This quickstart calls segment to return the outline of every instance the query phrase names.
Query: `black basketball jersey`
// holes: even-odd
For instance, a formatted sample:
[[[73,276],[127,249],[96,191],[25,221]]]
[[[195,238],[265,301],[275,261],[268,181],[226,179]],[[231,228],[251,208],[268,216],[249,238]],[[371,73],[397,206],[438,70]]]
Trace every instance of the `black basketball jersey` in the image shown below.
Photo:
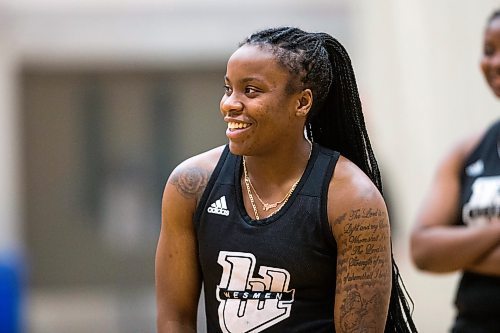
[[[465,162],[461,180],[461,196],[460,200],[461,216],[459,223],[471,227],[492,222],[500,217],[500,121],[497,121],[486,133],[481,141]],[[500,330],[500,278],[465,271],[461,279],[456,298],[459,319],[464,318],[471,318],[475,321],[479,319],[495,318],[497,324],[496,328]]]
[[[195,225],[199,249],[199,260],[203,277],[208,332],[334,332],[333,322],[336,272],[336,244],[327,219],[327,191],[339,154],[314,144],[307,166],[296,188],[286,203],[275,215],[259,220],[251,220],[244,207],[240,180],[242,173],[242,158],[230,153],[226,147],[211,177],[197,209],[195,217]]]

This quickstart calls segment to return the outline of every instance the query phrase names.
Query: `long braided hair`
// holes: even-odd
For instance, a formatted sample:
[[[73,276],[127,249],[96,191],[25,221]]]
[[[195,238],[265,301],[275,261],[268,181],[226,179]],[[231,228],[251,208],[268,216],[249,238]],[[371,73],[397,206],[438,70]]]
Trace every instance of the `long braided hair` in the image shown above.
[[[282,65],[298,78],[297,82],[290,82],[290,89],[299,88],[309,88],[313,92],[314,102],[306,123],[306,132],[309,139],[323,146],[337,151],[360,167],[370,178],[382,194],[382,183],[378,165],[373,152],[366,129],[356,82],[350,59],[345,49],[335,38],[325,33],[309,33],[293,27],[279,27],[260,31],[246,38],[240,45],[255,45],[266,49],[273,53],[278,61]],[[391,251],[392,267],[392,287],[385,332],[391,332],[404,333],[417,331],[412,319],[410,306],[406,297],[407,293],[402,281]]]

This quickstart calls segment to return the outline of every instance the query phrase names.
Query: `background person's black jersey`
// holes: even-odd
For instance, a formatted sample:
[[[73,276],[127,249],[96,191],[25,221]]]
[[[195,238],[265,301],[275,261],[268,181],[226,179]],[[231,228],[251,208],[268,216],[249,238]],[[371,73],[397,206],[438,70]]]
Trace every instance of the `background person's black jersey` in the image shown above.
[[[461,179],[460,221],[457,223],[472,227],[478,227],[482,224],[489,223],[499,223],[500,211],[500,121],[497,121],[486,133],[481,141],[466,160]],[[500,332],[500,277],[484,275],[465,271],[461,279],[457,293],[456,302],[458,314],[454,332],[483,332],[480,327],[484,327],[484,332]]]

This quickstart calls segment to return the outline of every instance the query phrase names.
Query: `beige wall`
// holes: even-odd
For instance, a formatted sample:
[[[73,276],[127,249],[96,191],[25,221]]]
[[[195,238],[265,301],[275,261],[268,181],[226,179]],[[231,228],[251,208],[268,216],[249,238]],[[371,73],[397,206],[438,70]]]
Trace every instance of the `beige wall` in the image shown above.
[[[408,234],[417,213],[419,205],[430,184],[438,162],[458,139],[482,129],[494,119],[498,119],[498,102],[486,86],[479,70],[479,60],[482,50],[482,34],[486,19],[496,7],[500,8],[498,1],[454,1],[450,0],[434,1],[430,0],[418,1],[381,0],[377,1],[356,1],[356,7],[359,37],[355,46],[355,60],[358,65],[358,75],[369,118],[376,151],[383,164],[385,176],[397,201],[394,206],[395,223],[403,226],[403,233],[396,240],[395,250],[406,285],[412,295],[415,305],[414,316],[421,332],[446,332],[449,328],[454,315],[452,305],[458,274],[435,275],[416,271],[408,260]]]
[[[359,8],[360,42],[356,44],[356,60],[359,65],[358,74],[378,151],[389,171],[386,176],[402,198],[398,212],[403,223],[408,224],[416,212],[419,199],[430,183],[433,171],[439,159],[457,139],[481,129],[493,119],[498,117],[496,101],[484,82],[479,69],[479,61],[482,50],[482,33],[486,19],[495,7],[496,1],[483,1],[479,3],[450,1],[385,1],[379,0]]]

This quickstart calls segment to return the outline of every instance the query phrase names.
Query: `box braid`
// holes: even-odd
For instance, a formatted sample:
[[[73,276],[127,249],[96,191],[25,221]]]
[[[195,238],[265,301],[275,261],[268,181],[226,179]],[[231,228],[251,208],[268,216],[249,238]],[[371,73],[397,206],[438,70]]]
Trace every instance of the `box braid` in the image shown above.
[[[362,169],[370,178],[382,194],[382,182],[377,162],[371,146],[365,125],[362,109],[356,82],[350,59],[345,49],[336,39],[325,33],[309,33],[293,27],[279,27],[260,31],[246,38],[240,45],[255,45],[263,48],[273,53],[280,64],[289,70],[297,79],[289,83],[289,89],[312,89],[314,101],[306,123],[306,132],[309,139],[331,149],[338,151]],[[411,311],[407,298],[408,294],[405,289],[391,251],[392,267],[392,287],[388,315],[385,332],[395,332],[400,333],[417,332],[411,316]]]

